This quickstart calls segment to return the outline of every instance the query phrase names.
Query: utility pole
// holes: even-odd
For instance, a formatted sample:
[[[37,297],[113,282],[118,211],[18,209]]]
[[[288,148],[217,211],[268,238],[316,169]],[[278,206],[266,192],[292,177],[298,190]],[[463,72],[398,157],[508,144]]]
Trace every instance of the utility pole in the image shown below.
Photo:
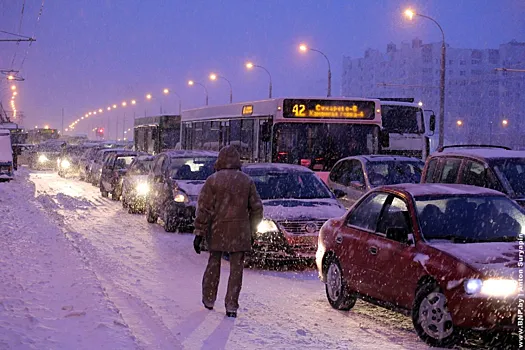
[[[126,114],[125,111],[123,117],[123,121],[122,125],[123,123],[122,134],[124,140],[125,137],[125,124],[126,118]]]
[[[64,108],[62,108],[61,119],[61,135],[65,134],[64,133]]]

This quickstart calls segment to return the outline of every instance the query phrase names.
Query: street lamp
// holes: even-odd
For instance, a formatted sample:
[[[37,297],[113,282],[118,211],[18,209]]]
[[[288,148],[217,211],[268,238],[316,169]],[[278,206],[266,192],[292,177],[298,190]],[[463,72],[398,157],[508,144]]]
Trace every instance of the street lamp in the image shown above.
[[[434,19],[428,16],[421,14],[417,13],[411,9],[407,9],[404,13],[406,17],[410,20],[412,20],[414,16],[417,16],[428,19],[435,23],[441,31],[442,35],[441,61],[440,80],[440,109],[439,132],[439,141],[438,147],[443,147],[444,143],[444,130],[445,126],[444,119],[445,111],[444,113],[445,105],[445,72],[446,54],[445,37],[444,32],[440,24]]]
[[[202,84],[198,82],[192,81],[194,80],[189,80],[188,83],[189,86],[198,85],[203,87],[205,91],[205,105],[208,106],[208,91],[206,87]]]
[[[456,124],[459,126],[462,126],[463,124],[464,123],[460,120],[457,120]]]
[[[14,85],[12,85],[11,88],[11,90],[16,90],[16,86]]]
[[[316,49],[310,48],[306,45],[305,44],[301,44],[298,49],[302,52],[313,51],[321,54],[326,60],[328,64],[328,82],[327,97],[331,97],[331,67],[330,62],[327,56],[322,52]]]
[[[210,80],[214,81],[220,78],[224,80],[228,83],[230,91],[229,100],[230,105],[232,102],[232,86],[230,81],[224,77],[213,73],[211,73],[209,77],[210,79]]]
[[[115,104],[111,107],[114,109],[118,108],[117,107],[117,105]]]
[[[171,92],[176,95],[179,100],[179,117],[181,114],[181,99],[180,95],[176,92],[175,91],[171,91],[167,88],[166,87],[163,91],[163,93],[167,95]]]
[[[503,121],[502,119],[502,124],[505,128],[508,124],[508,121],[509,120],[505,119]]]
[[[269,97],[271,100],[272,96],[272,78],[270,73],[265,67],[258,65],[253,64],[252,62],[248,62],[247,64],[246,62],[246,68],[251,70],[252,69],[255,67],[263,69],[268,75],[269,77]]]

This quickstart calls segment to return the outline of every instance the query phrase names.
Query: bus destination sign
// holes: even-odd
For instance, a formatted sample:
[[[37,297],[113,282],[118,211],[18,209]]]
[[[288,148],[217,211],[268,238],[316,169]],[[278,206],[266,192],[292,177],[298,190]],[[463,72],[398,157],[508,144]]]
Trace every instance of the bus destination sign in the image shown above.
[[[375,103],[371,101],[331,100],[297,99],[285,99],[283,102],[283,117],[288,118],[341,119],[361,119],[370,120],[375,118]]]

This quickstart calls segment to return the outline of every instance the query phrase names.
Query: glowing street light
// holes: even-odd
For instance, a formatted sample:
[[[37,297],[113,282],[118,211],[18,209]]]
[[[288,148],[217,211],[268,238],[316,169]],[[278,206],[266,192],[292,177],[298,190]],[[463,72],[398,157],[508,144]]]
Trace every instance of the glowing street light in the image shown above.
[[[8,75],[7,79],[9,80],[13,80],[16,78],[12,75]]]
[[[254,68],[255,67],[263,69],[268,75],[269,77],[269,97],[271,100],[272,96],[272,78],[270,73],[267,69],[262,66],[253,64],[252,62],[247,62],[246,64],[246,68],[250,70]]]
[[[152,99],[152,95],[151,94],[147,94],[146,97],[146,99],[151,100]]]
[[[16,92],[15,90],[13,93],[13,96],[17,96],[18,94],[17,90]]]
[[[440,76],[440,108],[439,131],[439,138],[438,147],[443,147],[444,141],[444,133],[445,125],[444,121],[445,109],[445,72],[446,52],[446,48],[445,37],[444,32],[441,26],[436,20],[431,17],[418,13],[412,9],[408,9],[403,13],[410,21],[416,16],[428,19],[435,23],[441,31],[442,35],[441,59]]]
[[[457,120],[456,124],[459,126],[462,126],[463,124],[464,123],[460,120]]]
[[[107,107],[107,110],[110,111],[111,109],[111,107]]]
[[[122,103],[123,108],[124,107],[127,106],[127,102],[125,101],[123,102]]]
[[[208,91],[206,87],[202,83],[196,82],[192,80],[189,80],[188,83],[189,86],[198,85],[202,86],[204,88],[205,92],[205,104],[207,107],[208,103]]]
[[[214,81],[220,78],[224,80],[228,83],[230,91],[229,102],[231,105],[232,101],[232,86],[230,81],[224,77],[213,73],[211,73],[209,77],[210,79],[210,80]]]
[[[133,105],[137,104],[136,103],[136,100],[132,100],[131,103]]]
[[[115,104],[111,107],[114,109],[118,108],[117,107],[117,105]]]
[[[502,124],[504,127],[508,125],[508,121],[509,120],[505,119],[503,121],[502,119]]]
[[[310,48],[305,44],[301,44],[298,49],[302,52],[312,51],[316,52],[320,54],[326,59],[328,66],[328,80],[327,97],[331,97],[331,66],[330,62],[328,58],[324,53],[319,50],[311,48]]]
[[[167,95],[167,94],[171,93],[175,94],[178,98],[179,102],[179,115],[181,115],[181,99],[180,95],[176,92],[175,91],[171,91],[167,88],[166,87],[163,91],[163,93]]]
[[[99,109],[98,112],[101,113],[104,111],[101,109]]]
[[[92,115],[92,112],[89,112],[88,115]]]
[[[12,85],[11,88],[11,90],[16,90],[16,85]]]

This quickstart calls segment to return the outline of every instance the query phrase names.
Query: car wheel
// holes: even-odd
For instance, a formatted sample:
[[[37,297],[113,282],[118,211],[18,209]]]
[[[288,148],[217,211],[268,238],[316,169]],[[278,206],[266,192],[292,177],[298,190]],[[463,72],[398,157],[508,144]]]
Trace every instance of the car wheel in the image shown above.
[[[156,223],[158,218],[158,217],[153,211],[151,207],[152,206],[148,204],[146,210],[146,214],[147,222],[150,223]]]
[[[423,285],[417,290],[412,311],[412,321],[417,334],[422,340],[431,346],[448,348],[457,344],[461,339],[461,332],[453,323],[451,314],[448,309],[446,297],[434,281]]]
[[[348,285],[343,276],[341,267],[339,262],[336,258],[332,258],[327,264],[326,275],[326,282],[325,286],[327,298],[331,306],[335,309],[344,311],[348,311],[355,305],[357,298],[354,294],[349,291]]]

